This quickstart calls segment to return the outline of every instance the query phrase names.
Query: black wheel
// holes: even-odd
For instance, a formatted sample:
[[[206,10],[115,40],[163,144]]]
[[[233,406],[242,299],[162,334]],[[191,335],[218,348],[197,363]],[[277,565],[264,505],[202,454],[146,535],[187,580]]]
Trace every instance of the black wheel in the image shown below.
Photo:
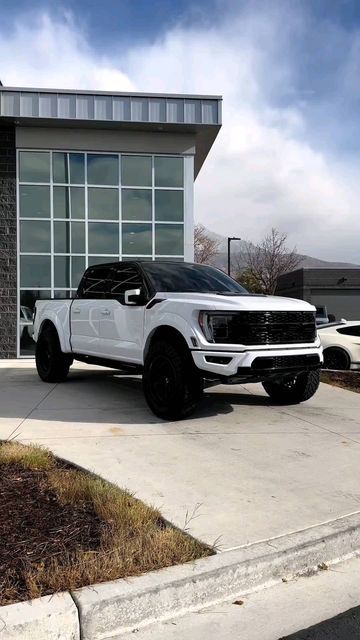
[[[294,376],[284,378],[277,380],[264,382],[262,383],[265,390],[271,398],[277,402],[284,404],[296,404],[310,399],[316,392],[319,386],[320,380],[320,370],[314,370],[312,371],[300,373]]]
[[[36,365],[38,373],[41,379],[46,382],[61,382],[65,380],[68,374],[70,366],[72,362],[72,358],[61,351],[60,343],[56,329],[48,326],[42,330],[36,345]]]
[[[324,360],[323,369],[346,370],[350,368],[350,359],[347,353],[343,349],[336,347],[332,347],[324,350]]]
[[[188,416],[194,411],[201,396],[203,388],[203,380],[192,363],[190,354],[180,345],[174,345],[166,341],[158,341],[151,346],[145,361],[143,376],[143,387],[146,400],[153,413],[159,417],[168,420],[175,420],[182,419]]]

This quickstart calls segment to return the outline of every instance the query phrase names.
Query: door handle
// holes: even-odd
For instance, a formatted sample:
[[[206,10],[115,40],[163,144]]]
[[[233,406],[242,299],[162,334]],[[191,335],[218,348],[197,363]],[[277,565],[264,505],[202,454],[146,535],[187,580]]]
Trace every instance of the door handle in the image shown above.
[[[105,309],[101,311],[101,314],[104,316],[109,316],[110,314],[110,310],[106,309]]]
[[[80,309],[74,309],[72,310],[74,314],[80,314]]]

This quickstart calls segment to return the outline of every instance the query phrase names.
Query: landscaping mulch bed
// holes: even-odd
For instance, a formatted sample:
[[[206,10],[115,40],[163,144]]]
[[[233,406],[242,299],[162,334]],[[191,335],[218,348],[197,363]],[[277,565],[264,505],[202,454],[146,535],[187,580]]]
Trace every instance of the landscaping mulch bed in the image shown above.
[[[321,381],[331,385],[337,386],[355,392],[360,393],[360,371],[322,371],[321,376]]]
[[[0,606],[62,591],[74,589],[94,583],[126,577],[208,556],[214,553],[212,549],[168,524],[157,510],[144,504],[129,493],[57,459],[49,452],[37,446],[28,447],[19,443],[0,443]]]

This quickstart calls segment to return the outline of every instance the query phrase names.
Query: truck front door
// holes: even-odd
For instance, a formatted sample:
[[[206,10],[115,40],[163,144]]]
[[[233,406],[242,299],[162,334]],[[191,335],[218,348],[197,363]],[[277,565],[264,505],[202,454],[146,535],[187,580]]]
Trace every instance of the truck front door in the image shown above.
[[[103,357],[127,362],[142,363],[143,357],[143,344],[144,322],[146,299],[146,295],[141,305],[125,305],[125,291],[133,289],[140,289],[145,292],[146,286],[141,273],[136,265],[129,262],[116,265],[111,267],[109,289],[100,311],[100,348]]]

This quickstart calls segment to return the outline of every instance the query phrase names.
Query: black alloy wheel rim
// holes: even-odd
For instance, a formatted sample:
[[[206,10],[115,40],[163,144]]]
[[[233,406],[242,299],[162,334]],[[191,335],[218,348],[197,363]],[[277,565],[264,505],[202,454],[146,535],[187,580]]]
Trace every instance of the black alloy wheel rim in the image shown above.
[[[151,394],[153,397],[154,401],[160,405],[168,406],[174,398],[176,390],[176,373],[172,361],[167,357],[163,355],[157,355],[152,361],[149,370],[149,375]]]
[[[345,363],[342,354],[335,351],[325,355],[325,357],[324,368],[332,370],[341,370],[345,368]]]

